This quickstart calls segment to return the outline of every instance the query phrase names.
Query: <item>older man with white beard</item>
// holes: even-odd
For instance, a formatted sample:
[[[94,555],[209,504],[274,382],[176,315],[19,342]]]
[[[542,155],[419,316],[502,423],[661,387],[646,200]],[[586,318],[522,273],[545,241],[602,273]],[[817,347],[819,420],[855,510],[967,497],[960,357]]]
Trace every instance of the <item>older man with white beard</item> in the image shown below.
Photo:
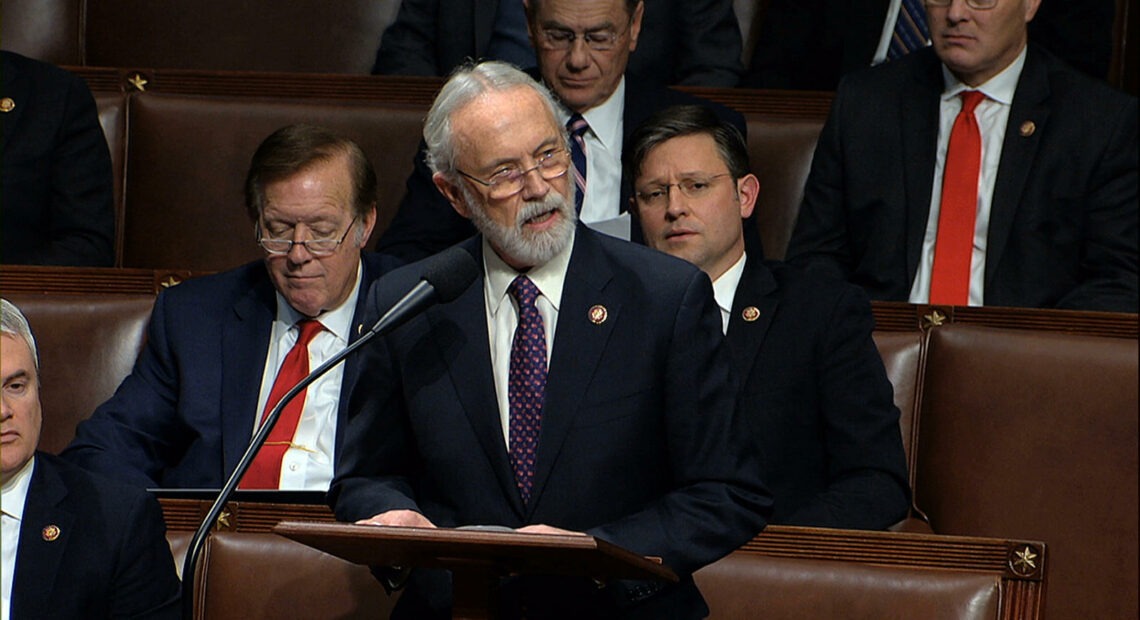
[[[592,580],[567,578],[515,579],[502,583],[497,600],[498,617],[699,618],[709,613],[691,578],[692,572],[730,552],[762,529],[771,507],[770,495],[758,479],[758,464],[741,442],[744,433],[734,411],[734,383],[708,276],[684,261],[596,233],[575,223],[566,136],[548,91],[515,68],[494,62],[461,69],[445,84],[427,117],[424,133],[435,183],[459,214],[471,220],[481,234],[461,245],[481,266],[481,276],[453,302],[436,306],[369,349],[351,399],[347,441],[329,497],[339,519],[371,524],[420,527],[499,526],[540,533],[584,532],[645,555],[658,556],[682,578],[679,584],[612,582],[600,588]],[[392,617],[450,618],[451,583],[445,571],[414,571]],[[419,277],[416,265],[392,273],[380,291],[406,291]],[[395,299],[379,300],[374,312],[384,311]]]

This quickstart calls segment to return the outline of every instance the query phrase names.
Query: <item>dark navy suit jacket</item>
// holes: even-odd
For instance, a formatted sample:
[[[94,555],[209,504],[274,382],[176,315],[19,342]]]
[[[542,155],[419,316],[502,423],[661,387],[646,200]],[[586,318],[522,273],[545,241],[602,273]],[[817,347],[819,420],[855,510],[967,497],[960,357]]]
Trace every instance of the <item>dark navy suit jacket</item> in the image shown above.
[[[447,248],[475,234],[475,229],[469,221],[458,214],[433,183],[432,174],[425,161],[426,147],[422,141],[415,159],[414,170],[407,182],[407,191],[392,222],[377,243],[376,250],[381,253],[396,256],[407,262],[421,259]],[[722,120],[732,123],[747,136],[745,118],[733,109],[676,90],[646,85],[627,77],[622,131],[626,139],[636,127],[654,113],[673,105],[698,104],[709,106]],[[631,181],[623,170],[619,210],[624,213],[628,208],[632,190]],[[640,241],[640,228],[632,225],[631,232],[635,241]]]
[[[984,285],[984,305],[1137,312],[1137,144],[1138,101],[1068,67],[1040,48],[1030,45],[1011,107],[994,189],[987,239]],[[818,142],[799,217],[787,252],[788,261],[860,284],[874,300],[906,301],[918,269],[929,211],[936,155],[940,95],[943,89],[942,64],[930,48],[885,65],[844,77]]]
[[[17,558],[13,581],[11,618],[54,620],[65,618],[150,618],[175,620],[180,617],[180,586],[165,532],[162,512],[157,499],[144,491],[90,473],[47,453],[37,453],[21,524]]]
[[[522,503],[509,464],[492,377],[482,275],[453,302],[437,306],[368,349],[352,400],[353,418],[329,497],[339,519],[350,521],[397,509],[419,510],[439,526],[496,525],[514,528],[540,523],[587,533],[645,555],[657,556],[683,577],[681,585],[663,590],[642,584],[627,591],[615,585],[620,604],[634,605],[619,617],[697,618],[708,612],[688,575],[739,546],[762,528],[771,504],[735,413],[735,386],[709,281],[703,273],[683,261],[579,227],[565,280],[549,369],[532,501]],[[450,599],[447,579],[414,578],[399,604],[412,616],[447,614]],[[588,581],[563,580],[536,604],[602,618],[609,609],[586,601],[599,590]],[[390,291],[409,286],[416,274],[394,271]],[[482,266],[480,237],[462,244]],[[605,320],[591,321],[591,308],[605,308]]]
[[[865,292],[853,285],[813,275],[785,264],[749,257],[735,294],[727,336],[736,370],[743,376],[739,403],[741,415],[754,429],[753,442],[762,461],[763,480],[772,491],[775,503],[771,523],[854,529],[885,529],[904,517],[909,506],[908,476],[893,391],[872,336],[874,319]],[[744,320],[745,308],[759,310],[758,319]]]
[[[91,470],[146,487],[187,488],[219,488],[236,466],[251,440],[272,322],[276,315],[275,290],[264,265],[260,260],[221,274],[188,280],[161,293],[155,303],[145,345],[132,372],[107,402],[98,407],[90,419],[79,424],[76,438],[63,453],[64,457]],[[359,326],[370,284],[394,264],[395,260],[366,254],[354,324]],[[345,362],[336,439],[338,450],[343,436],[348,391],[358,369],[358,357],[350,356]]]
[[[0,241],[0,261],[6,264],[34,264],[86,266],[113,266],[115,259],[112,161],[94,100],[83,79],[57,67],[2,50],[2,96],[14,106],[0,114],[0,217],[3,223]]]

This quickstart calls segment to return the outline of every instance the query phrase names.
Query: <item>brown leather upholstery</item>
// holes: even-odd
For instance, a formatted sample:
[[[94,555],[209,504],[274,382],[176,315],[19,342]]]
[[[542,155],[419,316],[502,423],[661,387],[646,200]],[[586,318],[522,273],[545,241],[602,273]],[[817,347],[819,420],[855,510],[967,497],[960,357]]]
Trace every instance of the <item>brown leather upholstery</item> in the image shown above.
[[[1048,542],[1051,554],[1046,616],[1052,618],[1135,618],[1138,614],[1137,518],[1138,510],[1137,341],[947,324],[932,331],[927,352],[916,476],[916,504],[928,515],[935,532],[989,536],[1019,535]]]
[[[998,619],[1001,596],[1001,575],[994,573],[892,567],[814,559],[768,557],[737,551],[697,572],[695,579],[710,608],[710,620],[732,620],[750,618],[773,620],[825,619],[864,620],[912,619],[937,620]]]
[[[390,221],[412,168],[412,158],[420,141],[423,109],[396,105],[384,106],[360,102],[307,100],[297,102],[243,97],[226,98],[142,93],[131,96],[129,107],[129,129],[123,243],[123,266],[132,267],[223,270],[263,256],[254,239],[254,228],[246,214],[242,190],[249,160],[259,143],[273,131],[292,122],[320,123],[359,142],[379,174],[378,222],[373,241]]]
[[[82,0],[4,0],[0,5],[0,44],[4,49],[57,65],[79,65],[84,63],[84,52],[82,44],[83,5],[88,4]]]
[[[916,331],[874,331],[873,338],[881,356],[889,379],[894,389],[894,402],[900,412],[900,430],[912,488],[914,483],[914,433],[920,400],[921,371],[926,337],[925,333]]]
[[[126,98],[119,92],[99,92],[93,92],[96,103],[100,123],[107,141],[111,157],[113,180],[113,200],[116,226],[115,239],[116,265],[121,264],[123,208],[123,188],[126,152]]]
[[[39,448],[57,454],[74,438],[75,426],[111,395],[131,369],[143,342],[145,330],[153,304],[154,296],[145,294],[105,295],[96,294],[82,295],[6,293],[5,297],[19,308],[27,318],[36,338],[41,370],[41,397],[43,412],[43,424]]]
[[[394,18],[399,5],[399,0],[338,0],[333,6],[326,0],[292,0],[288,2],[234,2],[230,0],[198,0],[194,2],[155,2],[151,0],[117,0],[113,2],[87,1],[86,30],[87,63],[96,66],[121,66],[322,73],[370,73],[383,31]]]
[[[766,258],[780,260],[784,258],[798,212],[816,143],[822,127],[822,120],[783,120],[767,118],[748,118],[748,148],[753,171],[759,179],[760,191],[756,206],[756,218]]]
[[[353,564],[274,534],[256,533],[215,532],[207,539],[196,574],[198,578],[196,612],[197,618],[249,618],[362,619],[387,618],[396,597],[388,596],[366,567]]]

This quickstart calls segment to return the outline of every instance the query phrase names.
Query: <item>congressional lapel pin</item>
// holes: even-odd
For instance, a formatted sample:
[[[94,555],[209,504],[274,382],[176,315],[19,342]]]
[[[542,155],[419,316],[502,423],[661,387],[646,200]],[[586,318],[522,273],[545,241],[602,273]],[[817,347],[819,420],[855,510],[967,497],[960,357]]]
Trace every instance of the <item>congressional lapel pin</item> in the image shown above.
[[[742,317],[744,321],[749,322],[754,322],[760,317],[761,313],[757,307],[753,306],[748,306],[742,310]]]
[[[600,325],[606,321],[608,317],[608,311],[603,305],[593,305],[588,312],[588,317],[590,321],[596,325]]]
[[[1025,121],[1020,125],[1019,132],[1022,137],[1030,137],[1035,133],[1036,127],[1035,123],[1032,121]]]
[[[51,542],[55,541],[59,536],[61,532],[59,526],[52,524],[44,527],[42,530],[42,537],[44,541]]]
[[[362,332],[363,324],[358,324],[357,329],[357,334],[358,336],[362,334]]]
[[[16,106],[14,100],[9,97],[5,97],[0,100],[0,112],[6,113],[12,111]]]

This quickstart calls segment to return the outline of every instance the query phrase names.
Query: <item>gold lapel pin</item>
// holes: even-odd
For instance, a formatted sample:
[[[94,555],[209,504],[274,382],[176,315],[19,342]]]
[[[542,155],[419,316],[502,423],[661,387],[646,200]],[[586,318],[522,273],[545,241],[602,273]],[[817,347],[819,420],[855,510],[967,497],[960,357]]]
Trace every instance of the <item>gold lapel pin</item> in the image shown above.
[[[1035,123],[1032,121],[1024,121],[1020,126],[1019,130],[1022,137],[1030,137],[1035,133],[1036,127]]]
[[[596,325],[600,325],[606,321],[608,317],[608,311],[603,305],[593,305],[588,312],[588,317],[590,321]]]
[[[5,98],[0,99],[0,112],[6,113],[12,111],[16,106],[14,100],[8,97],[3,97]]]
[[[44,541],[51,542],[57,540],[61,532],[60,528],[56,525],[52,524],[51,525],[45,526],[42,531],[42,537]]]
[[[748,306],[742,310],[742,317],[744,321],[749,322],[754,322],[760,317],[761,313],[757,307],[753,306]]]

